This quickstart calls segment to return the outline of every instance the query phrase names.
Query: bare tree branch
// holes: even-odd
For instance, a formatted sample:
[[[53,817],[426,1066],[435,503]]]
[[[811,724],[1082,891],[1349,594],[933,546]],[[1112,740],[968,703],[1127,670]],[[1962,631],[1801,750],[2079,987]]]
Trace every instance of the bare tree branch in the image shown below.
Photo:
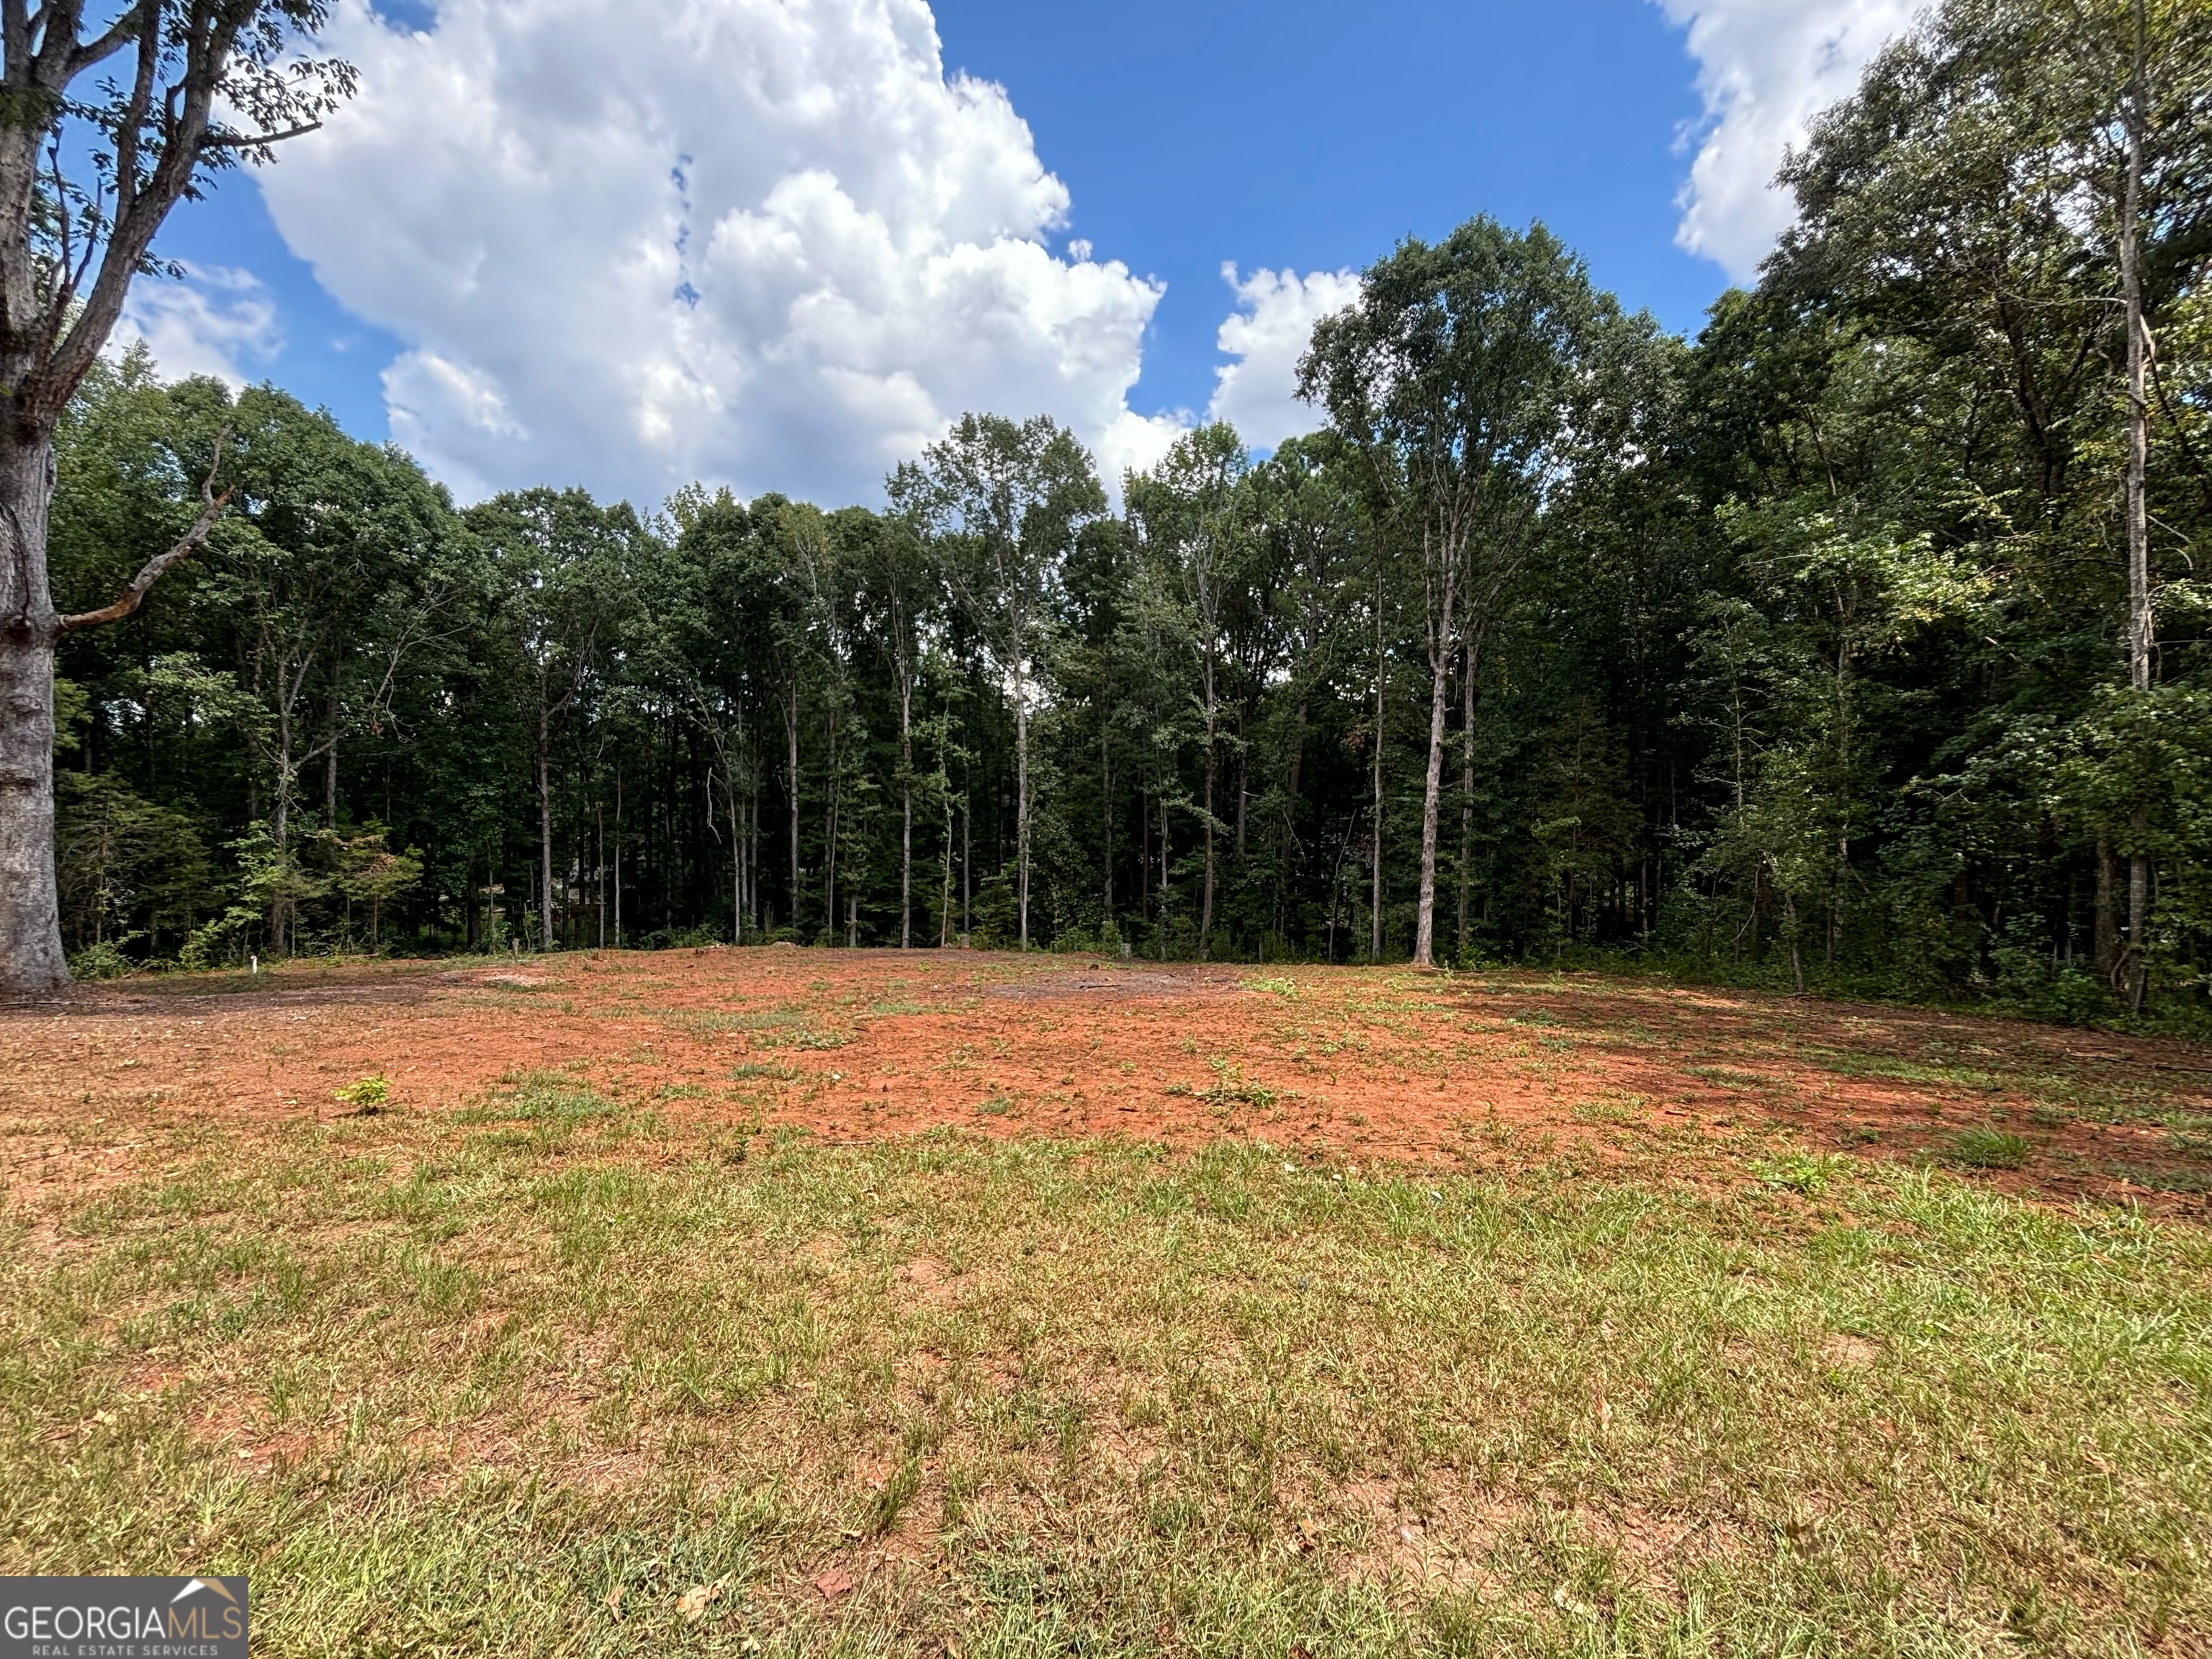
[[[155,583],[168,568],[198,549],[222,515],[234,491],[227,487],[219,495],[212,487],[220,464],[222,445],[228,434],[218,434],[214,459],[201,489],[204,506],[186,533],[165,551],[149,560],[115,601],[100,609],[58,617],[55,625],[57,635],[120,620],[134,612]]]
[[[203,151],[226,149],[246,149],[282,142],[319,131],[323,124],[319,121],[311,121],[281,131],[251,135],[209,135],[200,139],[199,147]]]
[[[144,3],[126,8],[105,33],[71,51],[65,72],[71,78],[116,52],[140,34],[142,16],[157,14],[157,8]]]
[[[119,219],[128,215],[135,204],[138,191],[138,167],[141,135],[151,107],[159,56],[160,11],[158,5],[144,3],[137,12],[140,28],[132,88],[123,118],[118,125],[115,177],[117,194],[116,216]]]
[[[77,36],[83,7],[82,0],[51,0],[40,9],[31,27],[40,35],[33,62],[33,76],[40,85],[58,91],[66,84],[67,67],[78,45]]]

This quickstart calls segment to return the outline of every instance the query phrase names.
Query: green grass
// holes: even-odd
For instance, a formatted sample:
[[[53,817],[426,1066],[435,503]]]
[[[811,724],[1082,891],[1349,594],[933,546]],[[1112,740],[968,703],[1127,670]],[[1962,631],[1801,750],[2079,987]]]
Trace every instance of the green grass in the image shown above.
[[[245,1146],[204,1128],[161,1130],[124,1181],[11,1211],[0,1244],[0,1571],[247,1571],[259,1654],[1680,1655],[2187,1653],[2212,1626],[2212,1443],[2205,1434],[2212,1237],[2125,1210],[2036,1207],[1933,1170],[1787,1158],[1723,1190],[1532,1169],[1510,1182],[1302,1167],[1250,1145],[1176,1157],[1148,1146],[935,1136],[855,1149],[770,1129],[742,1160],[562,1074],[532,1074],[465,1113],[344,1117]]]
[[[1951,1161],[1971,1169],[2018,1169],[2027,1161],[2030,1147],[2026,1139],[2017,1134],[1983,1126],[1973,1126],[1959,1131],[1950,1138],[1946,1152]]]

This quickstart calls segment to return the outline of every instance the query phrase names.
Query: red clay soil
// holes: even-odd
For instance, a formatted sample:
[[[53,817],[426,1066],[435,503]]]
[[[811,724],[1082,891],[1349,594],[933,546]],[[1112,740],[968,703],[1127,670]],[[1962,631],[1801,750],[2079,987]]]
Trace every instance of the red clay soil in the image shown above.
[[[826,951],[774,948],[566,954],[505,963],[387,963],[135,979],[0,1009],[0,1143],[15,1178],[95,1178],[102,1153],[46,1144],[109,1140],[134,1124],[202,1118],[236,1127],[346,1110],[332,1091],[372,1073],[389,1077],[392,1109],[433,1112],[478,1103],[523,1073],[566,1071],[624,1100],[650,1099],[671,1122],[793,1125],[833,1140],[863,1140],[948,1125],[992,1134],[1115,1135],[1188,1146],[1218,1138],[1259,1140],[1299,1156],[1476,1168],[1567,1156],[1649,1157],[1723,1167],[1802,1150],[1962,1158],[1960,1132],[1996,1129],[2026,1144],[2023,1165],[1977,1176],[2010,1190],[2142,1201],[2172,1214],[2205,1216],[2212,1167],[2212,1056],[2188,1047],[2008,1021],[1580,975],[1415,975],[1391,970],[1176,966],[960,952]]]

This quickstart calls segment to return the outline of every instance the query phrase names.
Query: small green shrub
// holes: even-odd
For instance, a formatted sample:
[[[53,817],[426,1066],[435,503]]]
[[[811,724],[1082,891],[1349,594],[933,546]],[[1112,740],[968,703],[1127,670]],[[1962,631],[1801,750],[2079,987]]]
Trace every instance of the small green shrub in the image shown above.
[[[366,1076],[332,1091],[333,1098],[363,1113],[374,1112],[387,1102],[389,1095],[388,1079],[381,1073]]]
[[[71,976],[80,981],[100,981],[125,976],[137,970],[137,965],[112,942],[104,941],[89,945],[69,957],[67,964]]]

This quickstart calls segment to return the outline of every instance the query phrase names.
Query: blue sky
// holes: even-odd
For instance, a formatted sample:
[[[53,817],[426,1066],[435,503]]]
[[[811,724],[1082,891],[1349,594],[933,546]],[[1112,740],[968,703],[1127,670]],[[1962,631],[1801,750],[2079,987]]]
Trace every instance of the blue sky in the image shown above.
[[[1219,266],[1362,267],[1408,234],[1434,239],[1478,212],[1517,224],[1540,218],[1585,256],[1599,282],[1676,329],[1692,329],[1728,279],[1718,265],[1675,246],[1676,197],[1690,163],[1677,138],[1702,112],[1682,33],[1646,0],[1548,0],[1534,4],[1408,0],[1386,7],[1229,0],[1121,0],[1111,6],[940,0],[935,8],[948,65],[1004,82],[1074,198],[1072,232],[1168,283],[1133,402],[1158,407],[1202,407],[1211,389],[1224,298]]]
[[[1287,404],[1289,365],[1313,313],[1347,297],[1328,274],[1364,266],[1406,234],[1435,238],[1472,214],[1548,223],[1626,303],[1690,331],[1734,270],[1745,275],[1787,213],[1762,187],[1781,147],[1898,21],[1899,0],[1404,0],[1386,8],[1298,0],[1120,0],[1109,5],[986,0],[594,0],[386,3],[343,10],[334,45],[364,70],[364,98],[268,170],[235,174],[171,222],[161,247],[194,267],[191,283],[143,289],[132,317],[168,371],[273,380],[369,438],[398,437],[465,495],[524,482],[578,482],[648,500],[686,477],[855,498],[963,405],[1055,413],[1093,444],[1107,469],[1143,463],[1211,401],[1267,441],[1302,417]],[[1222,277],[1228,262],[1283,286],[1237,294]],[[1244,386],[1230,399],[1216,376],[1246,358]],[[1219,331],[1240,313],[1250,327],[1226,356]],[[1004,100],[962,89],[961,74],[1003,87]]]

